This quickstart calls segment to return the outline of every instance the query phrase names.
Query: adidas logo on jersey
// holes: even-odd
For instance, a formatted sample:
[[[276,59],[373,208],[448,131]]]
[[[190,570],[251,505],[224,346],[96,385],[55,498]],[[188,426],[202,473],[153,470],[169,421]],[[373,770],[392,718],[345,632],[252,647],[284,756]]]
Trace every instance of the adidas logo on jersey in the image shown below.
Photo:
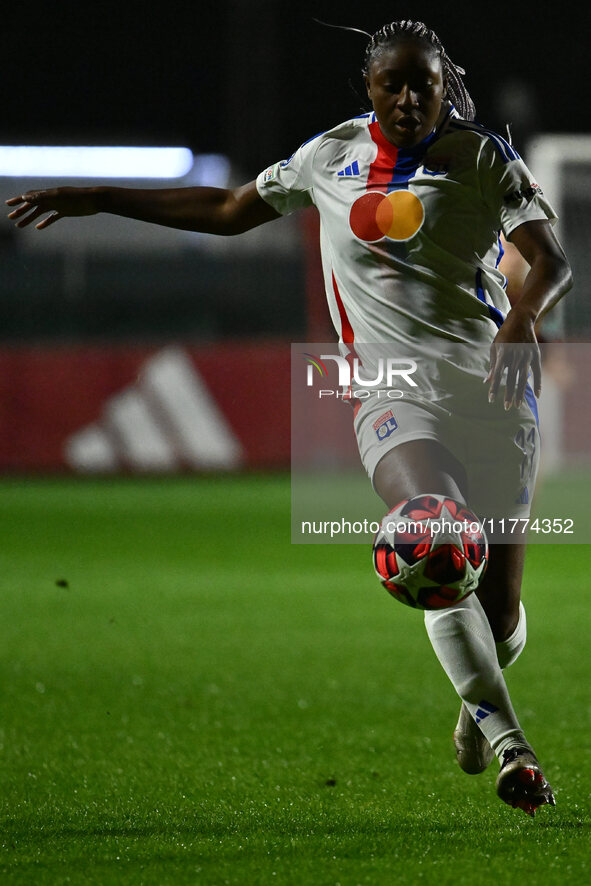
[[[347,166],[336,174],[340,177],[347,176],[356,176],[360,175],[360,172],[357,159],[352,164]]]

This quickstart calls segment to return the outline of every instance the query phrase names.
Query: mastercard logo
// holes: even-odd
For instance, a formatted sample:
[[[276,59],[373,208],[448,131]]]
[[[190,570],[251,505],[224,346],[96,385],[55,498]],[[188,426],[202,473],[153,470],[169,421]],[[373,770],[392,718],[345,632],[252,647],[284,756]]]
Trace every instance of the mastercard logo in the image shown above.
[[[399,242],[411,239],[420,229],[424,220],[424,209],[421,201],[413,192],[402,189],[393,191],[386,195],[382,192],[372,191],[365,193],[354,202],[350,211],[350,227],[357,238],[365,242],[376,242],[386,238]]]

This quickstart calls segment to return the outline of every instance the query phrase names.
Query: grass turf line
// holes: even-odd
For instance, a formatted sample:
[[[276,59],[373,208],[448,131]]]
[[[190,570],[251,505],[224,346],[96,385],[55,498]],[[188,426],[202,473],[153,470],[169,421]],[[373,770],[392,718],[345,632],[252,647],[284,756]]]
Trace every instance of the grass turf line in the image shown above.
[[[358,546],[289,546],[289,479],[283,475],[116,481],[32,480],[2,482],[2,702],[0,739],[3,761],[1,877],[6,884],[143,884],[254,884],[517,883],[537,874],[547,883],[581,883],[589,879],[589,674],[586,547],[530,547],[524,593],[530,633],[527,649],[507,678],[519,716],[557,790],[557,810],[541,810],[535,821],[501,803],[494,794],[494,771],[472,778],[456,769],[450,737],[459,705],[427,642],[419,614],[393,602],[372,576],[369,554]]]

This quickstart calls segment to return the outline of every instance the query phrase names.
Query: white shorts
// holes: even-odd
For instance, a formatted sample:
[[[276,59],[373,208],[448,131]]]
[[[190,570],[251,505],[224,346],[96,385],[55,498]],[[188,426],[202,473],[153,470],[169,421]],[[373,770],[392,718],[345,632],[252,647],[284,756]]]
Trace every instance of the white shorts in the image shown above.
[[[478,379],[462,389],[460,396],[450,395],[435,401],[407,395],[399,399],[388,399],[388,391],[373,391],[368,399],[356,400],[354,425],[361,459],[372,482],[377,465],[386,454],[403,443],[427,439],[435,440],[448,450],[464,467],[468,482],[467,503],[479,517],[509,518],[529,516],[531,498],[533,494],[540,456],[540,440],[534,394],[529,388],[527,398],[519,409],[504,410],[502,390],[494,404],[488,403],[488,388]],[[420,490],[426,493],[436,490]]]

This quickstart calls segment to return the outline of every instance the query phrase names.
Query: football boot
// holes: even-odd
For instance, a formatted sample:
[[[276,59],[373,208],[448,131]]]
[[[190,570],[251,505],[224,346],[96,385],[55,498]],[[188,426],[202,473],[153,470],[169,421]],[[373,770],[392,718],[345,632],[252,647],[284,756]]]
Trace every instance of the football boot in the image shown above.
[[[462,702],[459,718],[453,736],[457,760],[463,771],[469,774],[478,774],[484,771],[489,765],[494,757],[494,752],[486,738],[483,734],[465,705]]]
[[[496,784],[497,795],[505,802],[515,808],[520,808],[529,815],[533,817],[540,806],[547,805],[555,806],[555,799],[552,788],[545,778],[539,763],[531,748],[516,746],[503,751],[503,760]]]

